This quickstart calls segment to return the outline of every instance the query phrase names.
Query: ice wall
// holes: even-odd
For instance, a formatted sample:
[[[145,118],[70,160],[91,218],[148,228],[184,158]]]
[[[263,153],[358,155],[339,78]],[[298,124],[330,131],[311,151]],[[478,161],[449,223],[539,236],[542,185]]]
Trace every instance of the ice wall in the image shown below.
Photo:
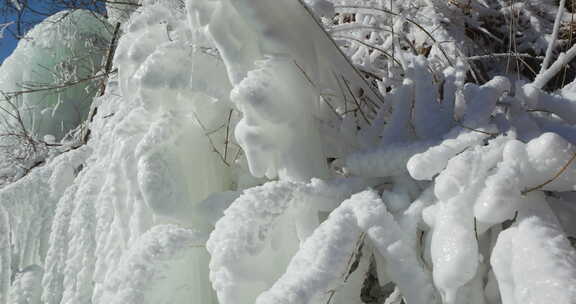
[[[2,107],[13,114],[19,111],[27,131],[38,136],[51,135],[59,140],[69,131],[86,119],[93,98],[101,91],[105,81],[103,64],[108,50],[112,30],[105,19],[85,10],[75,10],[73,11],[63,11],[47,18],[35,27],[23,38],[14,52],[0,67],[0,91],[3,95],[0,100]],[[10,115],[3,113],[6,119],[3,123],[4,133],[19,127]]]
[[[27,294],[34,294],[43,303],[135,303],[169,301],[176,303],[189,302],[191,298],[201,303],[217,303],[208,279],[208,256],[204,243],[221,212],[237,195],[234,191],[239,183],[252,184],[254,179],[246,176],[235,178],[241,155],[231,132],[238,119],[228,100],[229,87],[222,61],[204,50],[212,46],[199,42],[196,49],[191,47],[192,31],[188,26],[184,10],[166,2],[149,3],[122,27],[124,34],[118,45],[114,65],[118,70],[106,84],[106,94],[93,100],[98,113],[93,120],[89,144],[63,154],[46,166],[31,173],[17,183],[2,190],[2,205],[9,215],[8,229],[13,236],[10,247],[1,246],[3,255],[12,256],[11,269],[1,274],[4,287],[14,277],[23,278],[9,288],[14,295],[10,299],[22,299]],[[19,272],[33,264],[41,265],[43,272]],[[214,81],[207,86],[208,74],[223,84],[220,89]],[[25,196],[22,189],[31,189],[32,196]],[[2,300],[6,302],[5,288],[1,287]],[[229,193],[214,197],[210,195],[221,192]]]

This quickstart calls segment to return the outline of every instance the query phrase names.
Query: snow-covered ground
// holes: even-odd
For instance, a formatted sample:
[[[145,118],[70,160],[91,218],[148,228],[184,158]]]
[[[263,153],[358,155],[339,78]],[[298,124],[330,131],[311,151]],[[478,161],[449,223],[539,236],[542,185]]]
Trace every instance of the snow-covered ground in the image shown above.
[[[553,1],[459,0],[144,0],[141,7],[110,5],[107,22],[86,11],[64,12],[37,26],[0,69],[0,90],[4,91],[1,151],[18,147],[9,132],[37,137],[40,151],[28,151],[25,170],[15,165],[12,153],[0,160],[4,185],[0,190],[0,304],[280,304],[352,304],[356,303],[459,304],[576,303],[576,250],[571,242],[576,236],[576,85],[570,66],[576,53],[566,27],[575,17]],[[99,77],[53,93],[17,93],[23,84],[42,84],[45,88],[91,76]],[[112,69],[99,68],[107,61],[108,46],[115,48]],[[110,42],[117,21],[122,31],[116,44]],[[85,53],[82,61],[90,70],[80,69],[77,55]],[[37,65],[61,71],[54,76]],[[97,43],[106,49],[91,53]]]

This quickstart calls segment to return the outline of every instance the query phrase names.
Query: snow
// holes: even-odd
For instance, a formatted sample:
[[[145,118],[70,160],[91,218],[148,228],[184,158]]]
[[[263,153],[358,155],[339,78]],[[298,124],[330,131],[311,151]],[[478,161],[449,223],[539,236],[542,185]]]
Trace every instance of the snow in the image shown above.
[[[560,303],[572,303],[576,294],[576,274],[574,267],[576,260],[574,249],[568,242],[561,228],[555,220],[550,221],[547,217],[554,217],[542,199],[542,195],[530,194],[525,203],[529,211],[520,215],[517,224],[501,233],[495,246],[491,261],[498,283],[502,282],[500,289],[502,296],[502,303],[537,303],[551,299]]]
[[[379,148],[375,148],[364,151],[360,151],[349,155],[346,159],[346,165],[350,173],[369,177],[383,177],[400,175],[408,170],[404,164],[409,160],[411,160],[414,156],[430,147],[431,143],[426,143],[416,142],[418,143],[405,144],[397,143],[399,144]]]
[[[466,107],[466,113],[463,118],[462,123],[467,127],[472,128],[476,128],[487,123],[489,118],[493,111],[499,98],[503,95],[508,93],[511,89],[511,82],[505,77],[499,77],[497,76],[485,84],[479,87],[472,84],[467,84],[464,88],[463,94],[467,100]]]
[[[433,146],[421,153],[416,154],[409,158],[407,164],[407,168],[413,178],[420,180],[427,180],[431,179],[445,168],[450,159],[466,149],[468,147],[478,143],[488,136],[484,134],[470,131],[463,131],[454,138],[447,138],[439,144]]]
[[[340,208],[334,211],[326,221],[314,231],[313,235],[307,238],[290,262],[285,272],[270,289],[261,294],[254,303],[318,303],[325,302],[327,298],[334,297],[334,303],[351,303],[342,299],[346,294],[341,295],[341,284],[352,284],[345,281],[349,270],[347,262],[354,253],[361,237],[361,231],[354,222],[354,217],[346,207],[350,203],[359,203],[366,199],[359,194],[342,204]],[[365,271],[366,265],[360,265],[356,271]]]
[[[158,303],[162,301],[173,303],[193,300],[194,302],[209,303],[214,296],[206,285],[201,285],[202,275],[206,275],[207,265],[201,265],[206,255],[205,249],[202,245],[205,241],[205,236],[201,233],[171,225],[159,225],[154,227],[140,237],[136,245],[125,254],[120,262],[121,266],[114,271],[105,285],[102,297],[103,303]],[[199,268],[194,272],[186,271],[186,266],[193,265]],[[195,285],[194,281],[199,281]]]
[[[317,180],[307,184],[286,181],[280,182],[270,182],[258,187],[248,188],[224,213],[224,217],[217,222],[216,227],[207,244],[211,257],[210,266],[212,283],[217,292],[220,303],[235,303],[240,299],[247,302],[253,302],[259,293],[270,287],[266,282],[279,277],[284,271],[293,253],[297,251],[300,243],[310,236],[319,223],[319,211],[330,211],[348,196],[360,190],[363,184],[358,181],[338,181],[327,183]]]
[[[439,138],[444,134],[452,127],[453,123],[450,111],[443,108],[441,104],[437,102],[438,96],[435,94],[431,95],[431,92],[436,92],[435,85],[432,80],[432,75],[428,70],[426,66],[426,59],[422,56],[414,58],[410,58],[406,70],[406,75],[408,79],[412,79],[414,83],[414,96],[413,113],[414,129],[417,137],[423,139],[435,139]],[[450,107],[450,104],[445,105]]]
[[[469,6],[454,1],[250,0],[131,1],[107,5],[109,24],[121,24],[111,72],[90,96],[83,88],[67,88],[41,102],[40,93],[18,95],[16,109],[29,109],[25,124],[40,151],[24,153],[24,168],[14,169],[0,144],[0,304],[17,303],[76,304],[139,303],[263,304],[268,303],[315,304],[358,303],[465,304],[573,303],[576,298],[576,251],[569,241],[575,236],[576,147],[574,83],[562,86],[551,81],[576,53],[572,47],[559,56],[555,45],[566,42],[558,33],[557,6],[550,0],[514,4],[472,1]],[[40,62],[52,69],[79,67],[69,54],[95,51],[92,37],[108,49],[112,27],[88,16],[86,11],[59,14],[36,27],[1,68],[0,89],[9,92],[28,80],[52,83],[55,79],[33,67]],[[508,51],[550,56],[536,76],[514,66],[516,56],[489,56],[501,52],[509,27],[493,20],[507,20],[517,15],[518,49]],[[95,112],[93,119],[62,125],[79,101],[82,118]],[[106,55],[101,51],[88,56],[98,72]],[[60,17],[83,26],[48,22]],[[67,81],[85,74],[66,70]]]
[[[539,137],[525,144],[516,140],[507,142],[502,152],[502,159],[494,173],[486,179],[486,186],[479,195],[474,208],[475,217],[481,222],[492,224],[500,223],[508,219],[512,219],[523,203],[524,191],[545,183],[549,180],[566,165],[574,153],[574,147],[556,134],[550,133],[544,133]],[[568,191],[573,189],[574,164],[566,168],[563,174],[549,183],[541,188],[553,191]]]
[[[474,206],[474,214],[478,221],[490,224],[495,224],[503,222],[508,219],[512,219],[522,200],[521,193],[521,173],[519,172],[526,161],[527,156],[525,151],[524,144],[515,140],[506,143],[503,152],[503,161],[499,163],[493,175],[489,176],[485,182],[485,187],[480,193]]]

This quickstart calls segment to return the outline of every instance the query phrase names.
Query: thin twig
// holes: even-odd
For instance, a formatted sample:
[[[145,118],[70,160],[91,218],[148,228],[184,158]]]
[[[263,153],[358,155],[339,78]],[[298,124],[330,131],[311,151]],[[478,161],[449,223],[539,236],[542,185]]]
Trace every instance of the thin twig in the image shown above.
[[[306,72],[294,59],[294,63],[304,76],[307,80],[310,85],[319,95],[320,100],[326,103],[328,106],[335,114],[341,121],[342,119],[342,118],[338,113],[334,107],[324,98],[323,98],[321,92],[320,94],[319,89]]]
[[[362,232],[356,244],[355,250],[353,254],[351,255],[347,264],[347,268],[348,270],[344,278],[344,282],[347,282],[352,273],[358,268],[361,259],[363,254],[362,252],[365,242],[366,237],[366,233]]]
[[[212,139],[209,135],[206,135],[207,138],[212,148],[213,152],[215,152],[220,158],[224,163],[226,166],[230,167],[230,165],[226,160],[220,151],[218,151],[218,150]],[[194,115],[195,119],[204,132],[204,134],[207,134],[207,130],[206,128],[199,118],[196,112],[194,111],[192,111],[193,115]]]
[[[330,290],[329,292],[330,294],[327,300],[326,304],[330,304],[332,300],[333,296],[334,297],[336,290]]]
[[[320,96],[320,100],[324,102],[331,110],[336,116],[339,120],[343,120],[343,119],[339,113],[338,113],[334,107],[327,99],[322,96]]]
[[[477,218],[474,216],[473,220],[474,228],[475,237],[477,242],[479,242],[478,232],[477,225]]]
[[[573,155],[571,158],[554,176],[548,180],[541,184],[525,190],[520,193],[523,195],[525,195],[530,192],[538,190],[542,188],[556,180],[559,177],[569,168],[571,164],[576,158],[576,153],[575,151]]]
[[[408,22],[412,24],[418,28],[430,38],[441,52],[450,66],[454,66],[452,62],[449,57],[445,51],[440,45],[437,40],[433,37],[431,33],[422,26],[415,21],[400,14],[385,9],[372,7],[360,6],[336,5],[335,8],[350,9],[367,10],[368,12],[373,11],[388,14],[402,18]]]
[[[404,69],[401,63],[395,58],[391,55],[387,53],[384,49],[378,47],[367,43],[359,39],[347,36],[341,35],[335,35],[332,37],[336,38],[340,38],[354,41],[374,50],[376,50],[380,52],[386,56],[387,57],[391,59],[403,70],[405,70]]]
[[[12,96],[16,96],[24,94],[55,90],[62,89],[79,84],[84,82],[89,81],[108,76],[107,74],[97,74],[92,76],[74,81],[66,82],[58,85],[36,88],[30,88],[20,91],[5,92],[6,95]],[[116,73],[118,69],[115,69],[109,73],[111,74]]]
[[[231,119],[233,113],[233,109],[232,108],[229,112],[226,128],[225,148],[224,155],[224,159],[226,162],[227,158],[228,148],[229,138],[229,134]]]
[[[115,27],[108,51],[105,67],[104,72],[105,70],[105,75],[109,75],[112,69],[113,60],[115,52],[117,47],[117,43],[119,36],[121,23],[117,22],[115,26]],[[103,82],[102,88],[103,86],[103,88],[99,96],[103,95],[105,90],[105,86],[104,82],[106,79]]]
[[[298,64],[296,60],[293,60],[293,62],[301,72],[304,76],[311,86],[313,88],[316,90],[318,90],[318,87],[316,85],[309,76],[303,68]]]
[[[302,0],[298,0],[302,7],[316,24],[318,28],[324,35],[334,47],[341,57],[348,65],[356,75],[363,83],[366,89],[372,93],[380,102],[384,104],[385,102],[383,98],[379,92],[374,88],[370,84],[363,76],[361,73],[348,57],[340,48],[339,46],[325,29],[323,25],[317,20],[314,14],[306,4]]]
[[[340,79],[336,72],[332,71],[332,73],[338,85],[344,101],[344,113],[347,113],[348,111],[348,104],[347,95],[342,86],[340,82]]]
[[[500,134],[496,133],[493,133],[477,129],[472,128],[464,125],[459,121],[458,120],[454,120],[457,125],[465,129],[475,132],[491,136],[497,136]]]
[[[119,1],[101,0],[99,0],[97,1],[109,4],[128,5],[131,6],[141,7],[142,5],[138,3],[127,2]]]
[[[370,125],[370,121],[369,120],[363,111],[360,104],[350,87],[347,81],[342,77],[342,79],[348,91],[356,104],[357,108],[360,112],[362,116],[368,125]]]
[[[480,60],[497,58],[504,57],[514,56],[518,58],[526,58],[533,59],[542,60],[545,58],[542,56],[534,56],[527,53],[494,53],[496,54],[491,54],[472,56],[464,58],[464,59],[469,61],[472,60]]]
[[[346,273],[343,274],[344,279],[343,280],[344,284],[348,280],[350,276],[357,268],[361,258],[362,258],[362,252],[366,237],[367,236],[365,232],[362,232],[359,237],[355,245],[354,250],[349,257],[347,262],[346,269]],[[329,296],[325,304],[330,304],[336,292],[335,288],[328,291]]]

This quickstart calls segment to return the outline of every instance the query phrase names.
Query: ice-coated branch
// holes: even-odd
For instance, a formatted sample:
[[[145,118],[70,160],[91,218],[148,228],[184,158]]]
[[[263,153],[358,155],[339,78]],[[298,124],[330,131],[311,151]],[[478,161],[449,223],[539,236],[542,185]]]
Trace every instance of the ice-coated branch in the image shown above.
[[[515,57],[522,58],[539,59],[543,60],[545,58],[525,53],[493,53],[495,54],[479,55],[467,57],[464,59],[471,61],[489,59],[502,58]]]
[[[365,183],[358,179],[345,179],[326,182],[314,178],[309,184],[289,182],[271,182],[247,190],[229,207],[211,235],[207,247],[211,255],[210,268],[210,278],[221,304],[235,304],[240,298],[249,303],[253,302],[257,296],[273,283],[268,279],[282,275],[291,257],[298,249],[300,241],[306,239],[319,224],[318,212],[332,210],[347,197],[365,187]],[[263,260],[262,257],[275,257],[271,260]],[[253,268],[255,263],[259,264],[258,269]]]
[[[329,303],[328,298],[332,297],[330,291],[335,289],[335,300],[331,299],[331,303],[341,303],[337,298],[349,296],[337,293],[339,288],[343,285],[348,271],[350,256],[354,254],[357,242],[363,232],[359,229],[351,209],[345,207],[351,201],[359,204],[365,198],[360,194],[343,203],[342,207],[338,208],[331,214],[329,219],[316,229],[312,235],[305,241],[300,249],[293,257],[285,272],[271,288],[260,295],[255,304],[272,304],[281,303],[285,304],[318,303]],[[361,267],[358,271],[366,271],[365,267]]]
[[[503,303],[519,304],[524,303],[539,303],[551,298],[558,303],[572,303],[576,297],[576,251],[570,244],[558,222],[544,198],[542,193],[532,192],[527,195],[523,209],[518,216],[517,223],[499,235],[491,256],[490,263],[497,278]]]
[[[287,182],[274,182],[248,190],[234,202],[226,212],[224,217],[219,221],[207,244],[207,248],[211,255],[210,268],[210,276],[213,286],[217,293],[221,304],[234,304],[240,296],[246,301],[253,301],[261,288],[256,288],[258,280],[256,273],[250,274],[251,256],[257,256],[266,249],[265,245],[269,234],[273,232],[273,226],[290,206],[298,184]],[[262,268],[259,272],[266,273],[279,271],[270,265]],[[285,250],[291,250],[288,241],[281,246]],[[289,230],[285,232],[291,234]]]
[[[576,55],[576,45],[573,45],[569,50],[565,52],[560,54],[554,63],[548,68],[544,71],[540,72],[536,77],[532,83],[533,86],[537,88],[542,89],[564,66],[568,64],[573,60]]]
[[[9,22],[9,23],[0,24],[0,38],[1,40],[4,36],[4,32],[7,28],[13,24],[13,22]]]
[[[406,165],[409,173],[414,178],[418,180],[430,180],[444,169],[450,160],[450,159],[463,151],[469,147],[477,144],[487,137],[485,134],[471,131],[463,131],[453,137],[451,136],[442,141],[440,144],[433,146],[425,151],[414,155],[409,159]],[[451,133],[457,132],[459,128],[453,130]]]
[[[541,67],[539,74],[547,70],[548,67],[552,58],[552,54],[558,37],[563,14],[566,0],[560,0],[557,13],[554,24],[553,29],[549,43],[544,60]]]
[[[311,303],[325,303],[330,296],[330,290],[343,284],[347,275],[349,257],[353,253],[362,232],[366,233],[367,238],[386,260],[385,268],[388,275],[397,286],[408,303],[423,304],[436,303],[436,297],[429,273],[420,262],[416,251],[405,238],[402,231],[376,192],[368,190],[354,195],[334,211],[327,220],[316,229],[311,237],[307,239],[289,264],[285,274],[267,291],[258,297],[257,304],[279,303],[292,304]],[[336,304],[339,296],[336,289]]]

